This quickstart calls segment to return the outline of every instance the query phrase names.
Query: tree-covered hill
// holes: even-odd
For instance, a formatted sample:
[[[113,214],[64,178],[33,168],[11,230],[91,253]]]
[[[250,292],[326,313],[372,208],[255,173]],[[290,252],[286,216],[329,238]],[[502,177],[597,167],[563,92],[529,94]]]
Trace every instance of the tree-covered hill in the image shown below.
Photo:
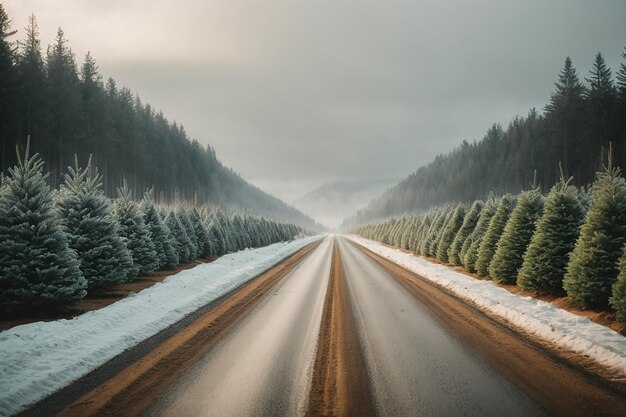
[[[600,53],[595,56],[590,74],[581,81],[570,59],[566,59],[549,100],[542,115],[532,108],[526,117],[516,117],[504,130],[498,123],[492,126],[482,140],[471,143],[465,141],[450,153],[438,156],[428,165],[420,167],[417,171],[373,201],[345,223],[358,224],[369,220],[416,211],[453,201],[466,202],[485,197],[491,192],[502,194],[527,189],[533,181],[533,173],[537,170],[537,179],[543,191],[549,190],[560,178],[559,163],[561,163],[567,176],[573,176],[574,185],[584,186],[593,182],[595,173],[600,167],[609,142],[613,143],[616,165],[626,168],[626,48],[622,54],[623,61],[617,70],[615,79]]]
[[[293,207],[249,184],[236,173],[221,164],[211,146],[204,147],[187,135],[182,125],[170,121],[159,111],[142,101],[127,88],[119,87],[113,79],[103,80],[93,57],[88,53],[79,67],[63,31],[59,28],[55,41],[43,53],[35,17],[31,16],[19,40],[12,23],[0,3],[0,167],[3,173],[15,164],[15,144],[24,145],[30,134],[31,147],[43,157],[52,187],[57,187],[76,153],[80,161],[85,161],[92,153],[94,164],[103,176],[105,194],[112,196],[125,179],[140,196],[143,190],[153,186],[159,199],[167,203],[176,197],[182,199],[197,199],[199,203],[209,202],[238,210],[292,222],[307,228],[316,228],[314,221]]]

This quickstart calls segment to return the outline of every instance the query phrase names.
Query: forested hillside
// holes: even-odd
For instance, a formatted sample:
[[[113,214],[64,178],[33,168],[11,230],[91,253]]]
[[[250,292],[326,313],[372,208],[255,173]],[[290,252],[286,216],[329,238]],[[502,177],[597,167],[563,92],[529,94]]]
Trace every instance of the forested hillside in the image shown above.
[[[517,116],[505,129],[495,123],[481,141],[465,142],[448,154],[436,157],[434,161],[420,168],[403,181],[373,201],[348,222],[353,224],[365,221],[414,211],[453,201],[464,202],[486,197],[490,191],[499,194],[527,189],[532,182],[535,169],[538,183],[545,192],[560,180],[559,162],[568,176],[573,176],[574,185],[587,185],[592,182],[608,146],[609,140],[613,143],[616,165],[626,167],[626,48],[614,78],[601,53],[596,54],[590,73],[583,79],[578,75],[571,60],[567,58],[543,113],[531,109],[526,117]]]
[[[15,144],[24,145],[29,134],[32,148],[42,156],[50,173],[50,183],[54,188],[60,183],[67,166],[71,165],[75,154],[84,162],[93,153],[93,164],[102,172],[106,195],[113,196],[125,178],[140,197],[143,190],[153,186],[160,201],[171,201],[175,195],[183,199],[196,198],[199,203],[208,202],[239,210],[294,222],[309,228],[315,227],[314,222],[297,210],[248,183],[236,173],[222,165],[211,146],[204,147],[187,135],[182,125],[169,121],[160,111],[145,103],[128,88],[118,86],[112,78],[104,81],[92,56],[88,53],[79,66],[63,32],[59,27],[55,41],[43,52],[35,17],[31,16],[24,31],[17,32],[0,4],[0,167],[3,172],[15,164]]]

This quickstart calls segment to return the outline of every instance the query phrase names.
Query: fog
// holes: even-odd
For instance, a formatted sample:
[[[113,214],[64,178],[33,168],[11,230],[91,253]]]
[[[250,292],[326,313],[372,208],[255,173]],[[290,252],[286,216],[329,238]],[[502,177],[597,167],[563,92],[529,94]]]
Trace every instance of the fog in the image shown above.
[[[320,0],[316,1],[254,0],[171,1],[161,0],[10,0],[4,4],[21,38],[28,14],[36,14],[44,46],[52,42],[57,27],[62,26],[79,63],[90,50],[105,77],[111,76],[184,126],[191,136],[215,148],[220,159],[255,184],[290,203],[328,181],[402,178],[441,152],[447,152],[463,140],[480,139],[492,122],[508,123],[516,114],[525,114],[529,108],[545,104],[566,55],[571,56],[580,75],[585,76],[597,51],[601,51],[614,69],[626,40],[626,2],[621,0],[592,2],[583,0],[539,1],[424,1]]]

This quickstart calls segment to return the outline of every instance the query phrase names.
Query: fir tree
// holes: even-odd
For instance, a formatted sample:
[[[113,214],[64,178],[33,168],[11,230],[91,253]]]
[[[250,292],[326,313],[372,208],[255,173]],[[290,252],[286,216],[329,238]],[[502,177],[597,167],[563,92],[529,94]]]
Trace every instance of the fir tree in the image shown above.
[[[174,210],[170,210],[166,216],[165,223],[169,229],[171,235],[174,239],[180,263],[185,263],[191,261],[190,251],[191,243],[188,235],[177,216]]]
[[[610,304],[616,311],[618,320],[626,321],[626,244],[619,263],[619,273],[617,281],[614,284],[612,290],[612,296],[610,300]]]
[[[437,249],[436,257],[443,262],[448,262],[448,252],[458,231],[463,224],[465,213],[465,205],[459,204],[453,212],[444,229],[439,241]]]
[[[503,196],[495,213],[489,224],[489,226],[480,245],[476,262],[476,269],[479,275],[484,276],[488,275],[488,268],[491,261],[496,250],[497,244],[502,234],[508,220],[515,206],[516,200],[512,195],[508,194]]]
[[[508,283],[515,283],[517,278],[518,272],[522,264],[524,255],[533,235],[537,221],[542,215],[544,203],[544,198],[537,187],[521,194],[508,222],[507,222],[501,237],[497,245],[497,248],[488,269],[489,275],[492,279]]]
[[[52,193],[47,183],[48,175],[43,173],[43,163],[37,154],[30,156],[28,144],[23,159],[18,155],[18,165],[8,170],[8,177],[4,178],[0,187],[0,309],[5,311],[36,305],[58,306],[78,300],[86,295],[87,283],[80,271],[75,253],[69,248],[66,234],[61,229],[59,216],[53,205]]]
[[[475,228],[463,244],[461,252],[461,259],[463,259],[463,265],[468,272],[476,272],[476,262],[480,246],[485,234],[487,231],[492,218],[497,210],[498,206],[497,200],[493,198],[488,199],[483,208],[480,215]]]
[[[176,215],[188,238],[189,258],[190,261],[198,258],[199,254],[199,250],[198,241],[193,226],[186,209],[183,205],[179,205],[176,211]]]
[[[517,278],[517,284],[523,289],[543,294],[559,295],[564,293],[562,280],[565,274],[570,254],[574,248],[584,216],[585,211],[579,200],[577,189],[562,177],[561,182],[553,187],[546,199],[543,213],[537,224],[536,229],[526,252],[523,257],[523,262]]]
[[[622,253],[623,246],[626,239],[626,182],[622,176],[620,170],[612,165],[612,152],[610,151],[608,164],[604,171],[597,173],[597,179],[593,186],[594,199],[584,221],[579,238],[573,251],[563,283],[568,296],[575,305],[587,308],[601,308],[607,306],[612,286],[618,276],[618,261]]]
[[[179,262],[179,258],[177,248],[175,248],[176,244],[173,238],[170,234],[169,228],[165,225],[161,216],[154,203],[153,191],[152,189],[145,193],[142,203],[142,209],[144,220],[155,249],[157,261],[157,269],[174,269]]]
[[[126,280],[133,263],[131,254],[119,234],[119,225],[111,215],[111,204],[102,191],[101,177],[91,169],[91,159],[84,169],[79,167],[76,159],[75,168],[69,167],[69,173],[65,175],[64,182],[59,192],[57,203],[63,219],[63,224],[69,236],[70,247],[77,252],[79,260],[79,267],[87,281],[89,291],[97,292]]]
[[[128,280],[131,280],[139,276],[143,276],[153,274],[158,267],[158,260],[156,251],[148,229],[144,221],[143,215],[140,210],[138,204],[132,200],[132,196],[125,180],[123,186],[118,189],[118,197],[114,203],[112,212],[114,217],[120,225],[120,236],[126,239],[126,244],[132,255],[133,261],[133,267],[129,269]]]
[[[207,230],[203,224],[201,220],[200,216],[196,209],[192,207],[189,210],[189,217],[192,224],[198,245],[199,256],[206,258],[214,254],[215,250],[211,239]]]
[[[466,240],[475,228],[484,204],[481,200],[478,200],[473,203],[463,221],[463,222],[456,235],[453,242],[448,251],[448,261],[453,265],[462,265],[462,261],[461,257],[462,253],[461,250]]]

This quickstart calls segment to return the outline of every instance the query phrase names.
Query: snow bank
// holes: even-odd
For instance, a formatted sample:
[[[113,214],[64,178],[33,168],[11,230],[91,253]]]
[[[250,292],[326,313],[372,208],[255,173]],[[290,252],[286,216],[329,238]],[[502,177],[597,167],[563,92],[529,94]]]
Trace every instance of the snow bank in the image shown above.
[[[603,365],[626,375],[626,337],[608,328],[546,302],[529,297],[525,297],[513,294],[489,281],[482,281],[457,271],[447,266],[433,263],[421,257],[382,245],[376,242],[355,236],[347,236],[351,240],[423,277],[447,288],[460,297],[473,301],[477,305],[547,341],[553,342],[560,346],[590,357]]]
[[[31,323],[0,332],[0,415],[5,416],[14,414],[74,381],[129,348],[149,337],[264,271],[295,251],[320,238],[320,236],[300,239],[286,243],[279,243],[258,249],[250,249],[226,255],[209,264],[200,265],[167,278],[162,282],[99,310],[87,313],[70,320]]]

